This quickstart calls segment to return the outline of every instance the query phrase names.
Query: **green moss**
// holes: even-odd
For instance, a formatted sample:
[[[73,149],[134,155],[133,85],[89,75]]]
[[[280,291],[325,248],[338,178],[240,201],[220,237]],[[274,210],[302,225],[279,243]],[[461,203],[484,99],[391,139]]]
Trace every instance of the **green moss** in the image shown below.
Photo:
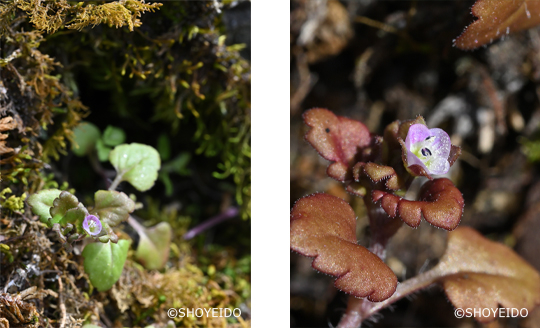
[[[24,193],[20,196],[18,197],[14,195],[13,195],[6,199],[6,194],[8,194],[12,193],[11,189],[9,188],[4,188],[0,193],[0,206],[4,209],[6,209],[13,212],[17,212],[24,213],[24,201],[27,197],[26,193]]]

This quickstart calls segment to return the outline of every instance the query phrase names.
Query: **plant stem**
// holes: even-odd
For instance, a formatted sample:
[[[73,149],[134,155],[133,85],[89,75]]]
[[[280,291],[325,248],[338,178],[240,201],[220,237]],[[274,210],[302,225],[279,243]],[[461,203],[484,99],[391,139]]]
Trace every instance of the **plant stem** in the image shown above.
[[[104,181],[106,185],[108,188],[110,184],[108,175],[111,175],[105,170],[104,170],[99,161],[95,152],[96,151],[92,151],[88,156],[91,165],[94,171],[100,175]]]
[[[367,194],[364,198],[364,202],[366,206],[369,218],[371,232],[371,236],[369,250],[384,261],[386,256],[386,246],[389,240],[401,227],[403,222],[397,218],[392,218],[388,216],[381,206],[374,203],[371,198],[371,193],[369,190]],[[338,328],[355,328],[360,326],[363,321],[372,314],[370,311],[375,305],[381,303],[373,303],[365,299],[360,299],[350,296],[348,301],[348,305],[345,313],[338,324]],[[398,292],[396,291],[395,296]]]
[[[109,187],[108,190],[116,190],[116,189],[122,180],[123,174],[117,174],[117,175],[114,180]]]
[[[144,230],[145,228],[135,219],[130,215],[128,218],[127,223],[140,235],[145,235]]]
[[[206,230],[224,221],[234,217],[238,215],[239,211],[238,207],[229,207],[228,209],[221,213],[211,218],[191,229],[186,233],[184,234],[183,239],[188,240],[192,238]]]
[[[372,201],[368,193],[364,199],[365,204],[368,211],[369,220],[370,224],[371,236],[369,249],[372,252],[384,261],[386,256],[386,246],[389,240],[399,229],[403,223],[400,219],[389,217],[383,209]]]

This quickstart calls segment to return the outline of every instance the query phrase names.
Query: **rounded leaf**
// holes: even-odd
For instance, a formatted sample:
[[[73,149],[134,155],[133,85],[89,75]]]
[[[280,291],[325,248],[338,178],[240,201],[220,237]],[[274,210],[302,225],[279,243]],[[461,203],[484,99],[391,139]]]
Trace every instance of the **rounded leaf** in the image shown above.
[[[110,289],[120,277],[127,257],[127,253],[131,242],[127,240],[119,240],[117,244],[109,242],[105,243],[100,243],[100,242],[88,244],[83,250],[82,255],[84,258],[84,267],[85,271],[88,275],[92,285],[98,289],[98,291],[105,291]]]
[[[134,187],[140,191],[145,191],[151,188],[157,178],[159,169],[161,165],[159,153],[152,147],[143,144],[134,143],[130,144],[126,144],[115,147],[109,154],[109,160],[115,168],[117,172],[117,174],[122,176],[122,181],[129,181]]]
[[[101,134],[99,129],[93,124],[89,122],[82,122],[73,129],[74,136],[73,138],[72,149],[73,153],[78,156],[83,156],[89,154],[95,147],[95,145]]]
[[[125,133],[123,129],[119,128],[110,125],[104,130],[102,140],[105,145],[113,147],[121,144],[125,142],[126,137]]]
[[[420,224],[422,216],[432,225],[448,230],[454,230],[459,224],[463,212],[464,202],[462,194],[449,179],[443,178],[426,182],[420,192],[420,197],[419,201],[410,201],[389,193],[379,190],[372,191],[372,198],[373,202],[380,202],[381,206],[388,215],[393,218],[398,217],[411,227],[416,227]]]
[[[135,207],[134,201],[128,197],[125,193],[116,191],[104,190],[100,190],[95,193],[95,207],[90,212],[90,214],[94,214],[99,217],[101,221],[109,226],[113,227],[128,219],[130,213],[134,211]]]
[[[74,195],[67,191],[62,191],[58,197],[54,200],[53,205],[50,209],[50,213],[53,219],[53,223],[58,223],[66,214],[68,210],[76,208],[79,204],[78,199]]]
[[[96,149],[99,161],[104,162],[108,160],[109,159],[109,155],[112,149],[112,148],[105,145],[103,141],[104,140],[99,139],[96,143]]]
[[[145,228],[141,226],[137,231],[140,237],[139,243],[135,255],[140,262],[149,270],[156,269],[161,269],[165,264],[168,259],[172,234],[171,227],[167,222],[162,222],[151,228]]]
[[[296,203],[291,212],[291,249],[305,256],[314,257],[312,265],[317,270],[337,277],[335,285],[338,289],[358,297],[367,297],[371,301],[382,301],[390,297],[395,291],[397,284],[397,278],[390,268],[377,256],[364,247],[357,244],[356,231],[356,216],[349,204],[337,197],[325,194],[314,194],[301,199]]]
[[[369,146],[371,142],[371,136],[369,131],[365,125],[358,121],[336,115],[327,109],[317,108],[304,112],[303,118],[306,124],[311,128],[304,137],[318,151],[321,156],[330,161],[334,162],[327,168],[327,174],[336,180],[343,181],[352,179],[352,169],[355,163],[361,160],[362,155],[362,149]]]
[[[491,241],[469,227],[461,227],[449,233],[447,250],[437,266],[433,270],[441,277],[436,280],[441,283],[449,299],[456,308],[489,308],[494,309],[499,307],[506,308],[526,308],[530,311],[540,303],[540,275],[535,269],[512,250],[504,245]],[[488,322],[496,319],[492,311],[489,317],[474,317],[481,322]]]
[[[31,207],[33,213],[39,216],[40,220],[45,223],[49,223],[48,221],[51,217],[50,211],[55,199],[58,198],[62,191],[57,189],[45,189],[47,190],[42,190],[35,194],[31,195],[28,199],[28,203]]]

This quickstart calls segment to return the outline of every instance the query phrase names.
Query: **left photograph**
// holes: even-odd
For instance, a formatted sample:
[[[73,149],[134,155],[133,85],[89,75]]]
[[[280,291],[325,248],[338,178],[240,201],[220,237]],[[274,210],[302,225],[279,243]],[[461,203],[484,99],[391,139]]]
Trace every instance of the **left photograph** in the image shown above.
[[[142,0],[75,2],[64,1],[0,1],[0,328],[19,327],[251,327],[251,2],[187,1],[147,2]]]

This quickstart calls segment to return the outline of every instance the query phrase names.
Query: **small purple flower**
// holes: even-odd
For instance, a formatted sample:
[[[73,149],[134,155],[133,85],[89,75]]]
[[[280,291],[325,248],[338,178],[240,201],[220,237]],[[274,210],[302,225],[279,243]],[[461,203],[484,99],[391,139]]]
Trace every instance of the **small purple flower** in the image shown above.
[[[407,150],[407,161],[409,166],[414,165],[419,165],[425,169],[428,174],[438,175],[448,173],[450,165],[448,160],[451,148],[451,143],[449,135],[443,130],[438,128],[428,129],[424,124],[414,124],[410,126],[405,142]]]
[[[102,225],[98,217],[97,217],[93,215],[89,215],[87,216],[86,216],[83,222],[83,228],[89,235],[94,236],[98,235],[101,231],[102,229]]]

